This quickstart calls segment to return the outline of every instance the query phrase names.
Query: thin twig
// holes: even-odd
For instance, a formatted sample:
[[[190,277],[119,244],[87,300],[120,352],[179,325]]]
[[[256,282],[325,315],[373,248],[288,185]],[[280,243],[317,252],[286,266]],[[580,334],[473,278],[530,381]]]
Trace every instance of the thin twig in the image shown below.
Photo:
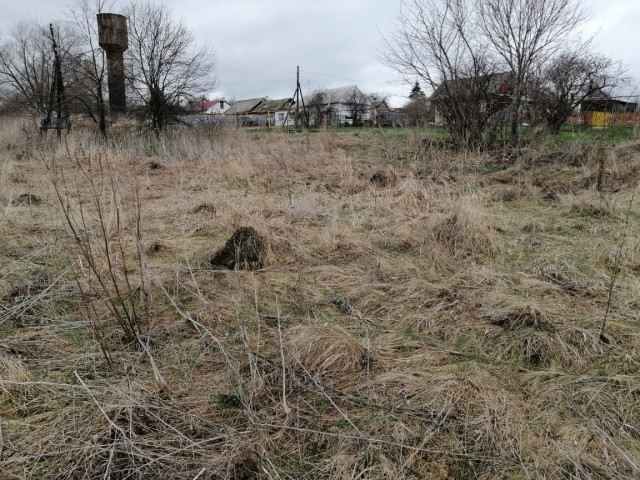
[[[2,427],[2,417],[0,414],[0,460],[1,462],[3,457],[4,439]]]
[[[194,480],[198,480],[201,476],[205,474],[207,470],[206,468],[202,468],[198,474],[192,479]]]
[[[113,428],[121,434],[123,439],[126,440],[128,439],[128,435],[123,429],[113,422],[106,412],[97,400],[89,388],[84,382],[75,369],[74,371],[74,375],[78,380],[83,387],[101,413],[110,425]],[[140,453],[138,448],[132,443],[132,447]]]
[[[638,190],[636,188],[630,199],[625,215],[624,228],[615,255],[613,269],[608,290],[606,310],[603,319],[600,332],[600,340],[606,343],[609,343],[604,334],[606,325],[612,302],[613,292],[614,286],[620,271],[620,263],[623,249],[628,232],[629,222],[629,217],[636,194]]]
[[[291,411],[287,404],[286,393],[286,364],[285,359],[282,332],[281,311],[279,302],[276,297],[276,311],[278,331],[279,343],[279,349],[281,361],[282,371],[282,402],[283,408],[288,417]]]

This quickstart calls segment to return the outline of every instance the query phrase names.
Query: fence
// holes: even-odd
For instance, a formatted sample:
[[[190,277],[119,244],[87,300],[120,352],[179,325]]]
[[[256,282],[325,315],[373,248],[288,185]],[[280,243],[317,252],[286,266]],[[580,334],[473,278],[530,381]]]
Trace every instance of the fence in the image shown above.
[[[574,124],[585,125],[595,127],[628,127],[632,128],[640,125],[640,112],[611,112],[587,111],[574,114],[568,119],[568,123]]]

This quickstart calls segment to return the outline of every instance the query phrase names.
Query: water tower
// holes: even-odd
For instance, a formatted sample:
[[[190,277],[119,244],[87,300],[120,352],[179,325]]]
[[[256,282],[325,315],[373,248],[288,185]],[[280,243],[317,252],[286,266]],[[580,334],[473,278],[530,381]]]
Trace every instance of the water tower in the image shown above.
[[[128,46],[127,18],[123,15],[107,13],[97,14],[99,45],[106,51],[107,63],[109,102],[110,110],[112,115],[126,111],[125,77],[123,55]]]

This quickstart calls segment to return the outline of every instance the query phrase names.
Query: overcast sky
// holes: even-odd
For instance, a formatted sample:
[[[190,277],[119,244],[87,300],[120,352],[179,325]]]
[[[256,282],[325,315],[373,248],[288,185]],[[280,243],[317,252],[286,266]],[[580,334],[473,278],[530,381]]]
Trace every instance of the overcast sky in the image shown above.
[[[199,41],[209,43],[216,55],[217,86],[213,94],[236,100],[266,96],[273,98],[291,97],[295,89],[296,64],[300,66],[303,91],[357,84],[364,92],[374,92],[389,95],[391,105],[400,106],[405,102],[411,87],[377,59],[383,46],[382,35],[390,31],[399,11],[401,0],[181,0],[164,2],[177,18],[181,18]],[[586,27],[589,32],[599,32],[595,44],[600,52],[623,62],[634,79],[633,85],[640,85],[640,0],[611,0],[592,2],[585,0],[583,4],[591,4],[593,19]],[[0,34],[7,33],[17,22],[33,20],[45,23],[65,18],[65,0],[0,0]]]

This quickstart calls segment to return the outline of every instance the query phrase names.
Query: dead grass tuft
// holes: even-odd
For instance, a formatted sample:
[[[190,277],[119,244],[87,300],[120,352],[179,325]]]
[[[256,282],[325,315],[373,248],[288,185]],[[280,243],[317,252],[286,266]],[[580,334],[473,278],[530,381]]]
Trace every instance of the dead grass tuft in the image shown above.
[[[215,216],[216,210],[215,206],[212,205],[207,203],[203,203],[195,207],[191,210],[191,213],[195,214],[202,213],[213,213]]]
[[[569,196],[561,198],[567,209],[567,213],[585,218],[596,217],[603,217],[617,215],[616,205],[607,200],[607,198],[592,192]]]
[[[385,170],[379,170],[374,173],[370,178],[370,183],[380,188],[391,187],[395,186],[398,180],[396,173],[389,167]]]
[[[531,328],[535,330],[540,330],[550,332],[555,331],[555,325],[538,310],[531,307],[526,307],[513,311],[507,312],[498,316],[492,320],[492,323],[501,327],[507,330],[520,330],[524,328]]]
[[[4,354],[0,351],[0,391],[13,406],[19,408],[27,399],[29,388],[27,384],[29,379],[29,371],[21,360],[10,355]]]
[[[267,255],[267,247],[265,238],[252,227],[241,227],[234,232],[232,236],[228,239],[223,248],[216,252],[210,261],[210,265],[215,269],[244,270],[255,270],[263,268],[265,264]]]
[[[446,248],[451,256],[458,259],[470,257],[481,258],[488,258],[498,253],[500,249],[486,214],[477,206],[477,199],[466,198],[460,200],[450,213],[433,226],[433,235],[436,242]]]
[[[362,371],[366,350],[355,337],[344,329],[336,326],[317,327],[313,326],[297,326],[291,328],[287,333],[286,346],[287,364],[296,371],[300,371],[318,378],[327,378],[338,380],[343,377],[351,377]]]
[[[13,205],[41,205],[44,201],[36,195],[29,193],[23,193],[14,198],[11,203]]]

